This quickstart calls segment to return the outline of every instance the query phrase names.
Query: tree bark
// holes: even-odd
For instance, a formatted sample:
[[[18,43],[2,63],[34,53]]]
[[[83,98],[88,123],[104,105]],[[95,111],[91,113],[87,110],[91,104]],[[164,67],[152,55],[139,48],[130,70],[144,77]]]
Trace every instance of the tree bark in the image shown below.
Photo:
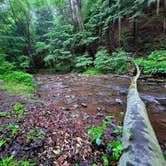
[[[81,0],[75,0],[75,2],[76,14],[77,20],[81,30],[85,30],[83,19],[82,14],[82,10],[81,12],[82,5]]]
[[[160,5],[160,0],[157,0],[156,13],[156,15],[159,15]]]
[[[133,18],[133,43],[135,44],[137,36],[138,28],[137,18]]]
[[[163,16],[163,32],[165,35],[166,31],[166,0],[164,0],[164,4],[163,11],[164,9]]]
[[[158,141],[156,137],[153,129],[149,120],[145,105],[139,96],[139,94],[137,88],[137,79],[138,79],[140,75],[140,71],[137,65],[136,66],[137,73],[136,75],[132,80],[129,89],[127,99],[127,108],[124,120],[123,129],[123,135],[122,139],[123,149],[123,153],[121,157],[119,162],[119,166],[126,166],[131,165],[136,166],[140,165],[141,166],[162,166],[166,165],[166,161],[165,161],[160,147]]]
[[[119,48],[121,45],[121,17],[119,17],[118,20],[118,36]]]
[[[68,0],[69,6],[69,10],[71,17],[71,21],[74,26],[75,24],[74,13],[72,4],[72,0]]]
[[[121,42],[120,44],[121,38],[121,16],[119,14],[118,23],[118,38],[119,48],[121,46]],[[120,3],[118,7],[119,11],[120,13]]]

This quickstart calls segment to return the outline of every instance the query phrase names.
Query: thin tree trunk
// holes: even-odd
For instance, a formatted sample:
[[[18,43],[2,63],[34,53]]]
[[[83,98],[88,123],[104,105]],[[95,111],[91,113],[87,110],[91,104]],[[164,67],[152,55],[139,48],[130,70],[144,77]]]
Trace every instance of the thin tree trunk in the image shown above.
[[[119,48],[121,46],[121,42],[120,44],[121,38],[121,16],[119,16],[118,21],[118,36]],[[119,3],[118,9],[120,10],[120,5]]]
[[[156,13],[156,15],[159,15],[160,5],[160,0],[157,0]]]
[[[118,35],[119,47],[121,46],[121,41],[120,43],[121,39],[121,17],[119,17],[118,22]]]
[[[166,33],[166,0],[164,0],[164,7],[163,11],[164,9],[163,16],[163,33]]]
[[[137,23],[137,19],[135,18],[133,18],[133,40],[134,44],[135,44],[137,36],[138,27]]]
[[[71,21],[73,25],[75,25],[74,14],[74,13],[71,0],[68,0],[69,6],[69,10],[71,17]]]
[[[85,30],[84,24],[83,21],[81,8],[82,4],[81,6],[81,0],[76,0],[75,3],[76,11],[76,15],[78,22],[79,25],[81,30]]]

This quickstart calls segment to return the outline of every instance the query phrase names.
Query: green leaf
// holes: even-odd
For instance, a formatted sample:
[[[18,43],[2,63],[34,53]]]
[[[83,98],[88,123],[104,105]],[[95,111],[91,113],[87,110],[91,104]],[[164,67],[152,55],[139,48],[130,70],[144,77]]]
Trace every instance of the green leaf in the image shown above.
[[[100,138],[97,138],[96,140],[96,144],[99,145],[101,145],[102,141]]]

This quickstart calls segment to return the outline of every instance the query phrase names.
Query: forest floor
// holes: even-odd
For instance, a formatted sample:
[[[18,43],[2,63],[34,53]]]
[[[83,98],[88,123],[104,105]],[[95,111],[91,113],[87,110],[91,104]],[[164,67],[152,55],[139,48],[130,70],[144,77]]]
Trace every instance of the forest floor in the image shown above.
[[[88,128],[101,125],[106,116],[115,116],[112,120],[113,124],[118,125],[122,125],[123,120],[123,116],[122,112],[125,112],[126,105],[127,91],[130,81],[130,77],[123,77],[107,75],[93,76],[78,75],[74,74],[56,75],[37,74],[35,75],[37,87],[34,97],[28,100],[19,96],[9,96],[6,91],[0,91],[0,110],[8,113],[11,117],[0,116],[0,140],[5,140],[5,144],[0,149],[0,158],[2,158],[13,155],[16,159],[23,159],[27,160],[32,159],[37,165],[44,166],[49,166],[53,165],[58,166],[73,166],[77,164],[80,166],[92,166],[92,164],[102,165],[102,155],[108,151],[104,146],[97,146],[90,142],[90,136],[87,132]],[[141,97],[146,104],[149,116],[153,127],[155,131],[163,152],[166,153],[166,103],[161,99],[166,98],[166,81],[157,81],[150,79],[141,79],[138,83],[138,87]],[[19,102],[25,106],[25,112],[21,113],[23,115],[19,120],[13,110],[13,105]],[[110,134],[112,129],[107,129],[103,136],[105,141],[115,140],[116,136]],[[14,127],[6,127],[10,124]],[[5,126],[8,130],[4,130]],[[116,166],[116,162],[112,164]]]

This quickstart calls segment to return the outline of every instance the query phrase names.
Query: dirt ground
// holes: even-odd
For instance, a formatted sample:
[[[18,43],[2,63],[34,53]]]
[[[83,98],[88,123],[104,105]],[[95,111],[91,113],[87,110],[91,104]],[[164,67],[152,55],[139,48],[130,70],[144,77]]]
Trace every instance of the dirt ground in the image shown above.
[[[61,166],[73,166],[77,163],[81,166],[90,166],[95,162],[98,166],[103,165],[101,157],[105,153],[111,153],[104,145],[104,141],[112,140],[116,140],[116,135],[111,135],[111,129],[115,126],[111,126],[104,134],[103,142],[101,146],[97,146],[90,142],[90,137],[87,133],[87,129],[97,125],[101,125],[106,116],[116,116],[112,121],[115,125],[122,125],[123,119],[121,112],[125,112],[127,91],[130,81],[130,77],[121,77],[108,75],[94,76],[88,76],[75,74],[57,75],[39,75],[35,75],[37,87],[37,90],[34,96],[34,99],[28,100],[18,96],[9,96],[6,91],[0,91],[0,110],[12,114],[12,107],[17,101],[25,105],[26,112],[21,121],[18,123],[14,114],[11,118],[0,117],[0,124],[1,128],[8,124],[19,125],[19,131],[13,136],[9,130],[0,130],[0,139],[2,140],[8,137],[13,139],[0,148],[0,158],[6,157],[12,155],[17,159],[32,159],[37,165],[50,166],[54,165]],[[163,151],[164,153],[166,149],[166,106],[162,99],[166,98],[166,82],[158,82],[141,79],[139,82],[138,87],[141,97],[146,105],[151,122]],[[27,134],[30,130],[43,131],[38,134],[44,135],[44,139],[27,140]],[[116,162],[112,164],[116,166]]]

